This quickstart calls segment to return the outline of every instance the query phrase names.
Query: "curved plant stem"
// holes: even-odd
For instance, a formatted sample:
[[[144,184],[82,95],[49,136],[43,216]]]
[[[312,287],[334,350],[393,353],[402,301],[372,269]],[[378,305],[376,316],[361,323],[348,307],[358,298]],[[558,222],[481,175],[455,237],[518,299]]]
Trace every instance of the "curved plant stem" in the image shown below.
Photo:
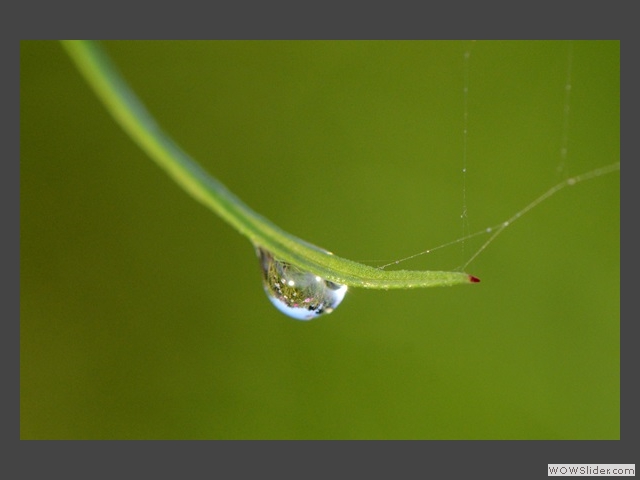
[[[254,244],[270,251],[274,257],[282,261],[291,263],[302,269],[336,283],[350,286],[381,289],[444,286],[477,282],[476,278],[461,272],[419,271],[385,271],[336,256],[291,235],[251,209],[221,183],[207,173],[187,154],[166,135],[120,75],[98,43],[91,41],[80,41],[64,40],[62,44],[84,77],[107,109],[128,135],[181,187],[194,198],[212,210],[250,240]]]

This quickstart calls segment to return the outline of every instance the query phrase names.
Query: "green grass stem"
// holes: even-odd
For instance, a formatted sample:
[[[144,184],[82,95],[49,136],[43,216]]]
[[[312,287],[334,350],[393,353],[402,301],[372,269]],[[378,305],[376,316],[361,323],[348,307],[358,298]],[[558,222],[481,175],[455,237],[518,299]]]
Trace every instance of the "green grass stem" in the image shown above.
[[[61,43],[87,82],[120,126],[177,184],[195,199],[216,213],[254,244],[270,251],[275,258],[294,265],[333,282],[349,286],[379,289],[431,287],[473,283],[477,279],[461,272],[395,270],[386,271],[336,256],[312,245],[288,233],[251,209],[220,182],[205,171],[166,134],[162,130],[121,76],[100,45],[96,41],[65,40]]]

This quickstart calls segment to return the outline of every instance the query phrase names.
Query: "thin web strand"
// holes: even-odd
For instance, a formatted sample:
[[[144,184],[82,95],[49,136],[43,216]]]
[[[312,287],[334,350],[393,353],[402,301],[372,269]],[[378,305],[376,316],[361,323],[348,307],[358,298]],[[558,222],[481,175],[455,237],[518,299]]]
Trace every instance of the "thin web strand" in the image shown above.
[[[497,236],[505,230],[508,226],[512,225],[515,221],[547,199],[567,187],[616,171],[620,169],[620,163],[618,162],[607,166],[598,168],[580,175],[575,176],[564,180],[548,190],[535,200],[504,222],[498,226],[495,232],[476,252],[462,267],[462,271],[482,252],[486,249],[488,245],[494,241]]]
[[[488,240],[460,267],[463,270],[477,258],[495,239],[500,234],[517,220],[546,200],[565,188],[583,182],[620,170],[620,163],[617,162],[564,180],[548,190],[508,219],[498,224],[465,236],[450,242],[441,245],[412,255],[378,267],[378,269],[383,269],[435,251],[455,244],[460,243],[475,237],[492,233]]]
[[[468,145],[468,120],[469,116],[468,111],[469,75],[469,59],[471,55],[471,50],[474,40],[469,47],[464,53],[463,58],[463,130],[462,173],[462,211],[460,216],[462,225],[462,239],[465,239],[468,234],[470,229],[468,217],[467,196],[467,167]],[[461,259],[465,259],[465,242],[461,239]]]
[[[563,121],[561,137],[560,156],[560,162],[557,168],[557,172],[562,175],[568,176],[567,160],[568,150],[569,125],[571,105],[572,75],[573,53],[573,42],[569,41],[568,45],[567,60],[567,70],[564,91],[565,89],[565,94],[563,108]]]

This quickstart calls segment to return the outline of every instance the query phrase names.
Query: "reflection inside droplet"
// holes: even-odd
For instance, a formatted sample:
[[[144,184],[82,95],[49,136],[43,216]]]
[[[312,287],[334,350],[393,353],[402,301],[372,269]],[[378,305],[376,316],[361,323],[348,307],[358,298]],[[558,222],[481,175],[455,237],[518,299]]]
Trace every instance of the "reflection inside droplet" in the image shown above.
[[[342,301],[347,291],[347,286],[334,283],[309,272],[304,271],[291,264],[277,260],[265,249],[256,246],[256,251],[259,258],[262,271],[263,285],[269,299],[282,313],[299,320],[311,320],[323,314],[331,313]]]

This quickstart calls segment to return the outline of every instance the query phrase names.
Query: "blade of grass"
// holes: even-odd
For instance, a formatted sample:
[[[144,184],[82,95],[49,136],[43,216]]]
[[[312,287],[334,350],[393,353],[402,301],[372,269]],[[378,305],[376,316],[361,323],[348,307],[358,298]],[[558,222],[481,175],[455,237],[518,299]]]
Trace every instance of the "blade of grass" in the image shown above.
[[[100,45],[96,41],[73,40],[62,40],[63,46],[83,76],[107,109],[128,135],[186,192],[217,214],[253,243],[271,252],[276,259],[293,264],[302,269],[336,283],[349,286],[380,289],[446,286],[478,282],[477,278],[461,272],[425,271],[412,271],[406,270],[386,271],[336,256],[310,244],[288,233],[251,209],[220,182],[206,172],[166,134],[162,130],[121,76]]]

